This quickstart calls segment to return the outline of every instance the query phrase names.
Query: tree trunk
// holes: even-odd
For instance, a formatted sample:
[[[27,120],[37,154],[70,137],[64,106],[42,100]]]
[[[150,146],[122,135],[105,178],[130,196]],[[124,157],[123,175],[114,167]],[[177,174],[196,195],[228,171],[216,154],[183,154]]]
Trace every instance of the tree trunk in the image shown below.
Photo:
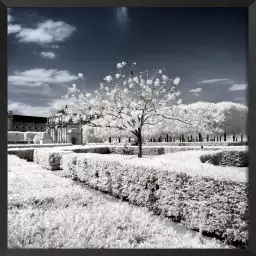
[[[137,135],[138,143],[138,158],[142,158],[142,141],[141,130],[142,129],[138,128],[138,137]]]

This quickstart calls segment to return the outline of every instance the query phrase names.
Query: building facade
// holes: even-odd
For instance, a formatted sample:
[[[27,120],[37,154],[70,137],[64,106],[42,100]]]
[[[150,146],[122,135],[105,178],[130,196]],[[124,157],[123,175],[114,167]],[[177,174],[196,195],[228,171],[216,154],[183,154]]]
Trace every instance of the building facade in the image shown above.
[[[52,139],[53,143],[71,143],[77,145],[81,145],[82,143],[82,129],[79,124],[76,124],[71,121],[66,121],[66,117],[64,113],[60,111],[60,113],[48,118],[47,125],[47,130],[49,134]]]
[[[46,130],[47,118],[45,117],[30,116],[20,115],[14,115],[10,110],[8,113],[8,131],[19,131],[24,132],[28,131],[39,132],[45,132]]]

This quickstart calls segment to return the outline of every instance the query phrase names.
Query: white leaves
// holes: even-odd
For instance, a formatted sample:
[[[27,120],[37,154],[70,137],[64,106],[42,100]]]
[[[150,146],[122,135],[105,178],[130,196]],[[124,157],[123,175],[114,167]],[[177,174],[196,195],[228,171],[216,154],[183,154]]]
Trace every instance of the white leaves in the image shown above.
[[[122,70],[118,70],[115,74],[106,76],[100,84],[100,91],[96,90],[94,95],[88,92],[83,94],[75,87],[72,92],[67,97],[68,105],[71,110],[70,111],[72,117],[78,113],[81,118],[89,119],[88,117],[96,114],[101,117],[97,120],[94,120],[94,124],[104,126],[109,125],[122,128],[125,132],[134,130],[141,126],[141,119],[142,115],[150,115],[164,112],[166,106],[166,112],[172,106],[181,104],[181,100],[177,101],[176,97],[180,94],[175,92],[177,87],[163,86],[171,81],[168,76],[163,74],[164,70],[160,69],[154,70],[152,75],[148,71],[142,72],[138,72],[138,76],[132,73],[130,69],[127,69],[127,73]],[[150,118],[146,120],[151,123],[156,123],[161,119],[159,115],[157,118]],[[119,69],[123,68],[126,64],[125,62],[117,63],[117,68]],[[180,79],[176,77],[173,83],[178,84]],[[132,65],[132,71],[135,67],[135,61]],[[136,90],[131,88],[136,87]]]
[[[118,63],[117,66],[118,69],[121,69],[123,67],[121,63]]]
[[[167,81],[168,79],[168,77],[166,75],[162,75],[162,77],[163,81]]]
[[[152,85],[153,83],[154,82],[150,79],[147,80],[147,85]]]
[[[83,80],[83,74],[81,73],[79,73],[78,76],[80,78]]]
[[[118,72],[115,76],[118,80],[121,76]]]
[[[180,79],[181,78],[177,77],[173,80],[174,85],[178,85],[180,83]]]
[[[128,83],[132,83],[133,82],[132,78],[129,78],[128,81]]]
[[[182,99],[179,99],[177,102],[178,105],[182,104]]]
[[[139,81],[138,77],[134,77],[133,80],[135,83],[139,83]]]
[[[175,100],[175,94],[171,94],[171,93],[166,96],[168,96],[168,100],[172,101]]]
[[[117,68],[120,69],[122,69],[126,64],[127,63],[123,61],[123,62],[117,64]]]
[[[156,87],[160,85],[160,81],[159,78],[157,78],[154,83],[154,84]]]
[[[111,75],[109,75],[105,77],[104,80],[108,82],[109,84],[113,79]]]

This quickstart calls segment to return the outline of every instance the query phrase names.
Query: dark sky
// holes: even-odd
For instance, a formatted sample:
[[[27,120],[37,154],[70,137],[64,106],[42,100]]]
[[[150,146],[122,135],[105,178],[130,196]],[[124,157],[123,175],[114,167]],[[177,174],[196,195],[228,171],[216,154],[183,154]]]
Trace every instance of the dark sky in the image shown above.
[[[246,104],[246,92],[247,82],[246,78],[247,48],[247,8],[12,8],[9,12],[8,33],[8,105],[14,112],[31,115],[49,115],[49,108],[64,95],[68,87],[75,83],[81,90],[90,92],[95,89],[106,75],[115,74],[117,63],[124,61],[128,63],[136,62],[138,71],[150,70],[158,68],[165,68],[170,77],[180,76],[181,80],[180,87],[184,104],[199,101],[217,102],[224,101],[231,101]],[[77,77],[78,73],[83,73],[83,80]]]

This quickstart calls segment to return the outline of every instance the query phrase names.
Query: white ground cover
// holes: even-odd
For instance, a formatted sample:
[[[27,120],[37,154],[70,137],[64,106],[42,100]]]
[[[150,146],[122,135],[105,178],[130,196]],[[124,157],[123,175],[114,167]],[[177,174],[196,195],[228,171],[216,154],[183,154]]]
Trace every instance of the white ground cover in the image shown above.
[[[194,232],[180,228],[175,224],[158,216],[154,216],[144,208],[139,208],[117,200],[111,200],[105,195],[93,192],[85,188],[66,178],[57,176],[51,172],[47,172],[39,166],[37,164],[20,159],[16,156],[8,155],[8,247],[11,248],[229,248],[214,239],[209,239],[198,235]],[[134,157],[126,156],[125,158],[129,159],[135,161]]]

